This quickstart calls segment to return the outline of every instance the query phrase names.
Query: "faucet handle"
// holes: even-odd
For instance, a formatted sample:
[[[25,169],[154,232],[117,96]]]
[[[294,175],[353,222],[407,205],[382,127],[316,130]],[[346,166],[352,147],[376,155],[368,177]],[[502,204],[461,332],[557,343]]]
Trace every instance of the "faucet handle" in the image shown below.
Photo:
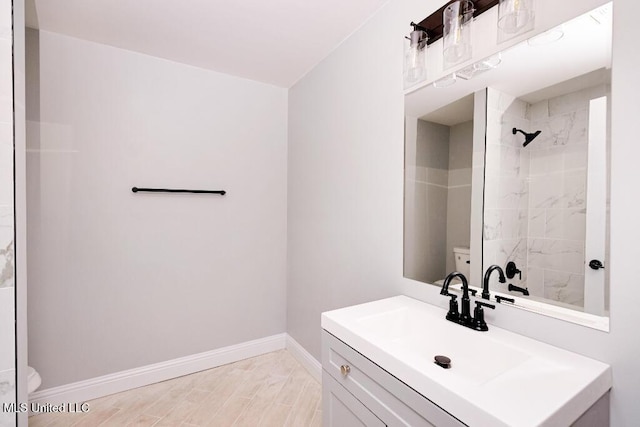
[[[497,295],[495,296],[496,302],[501,303],[504,301],[510,302],[510,303],[514,304],[515,302],[516,301],[512,298],[505,297],[503,296]]]
[[[519,280],[522,280],[522,277],[521,270],[517,268],[515,262],[511,261],[507,263],[505,270],[506,277],[510,279],[514,278],[517,273],[519,277]],[[505,283],[507,281],[500,280],[501,283]]]
[[[491,309],[495,309],[495,305],[494,304],[490,304],[482,301],[475,301],[476,307],[477,308],[486,307]]]
[[[446,316],[446,319],[452,321],[457,322],[459,319],[460,315],[458,309],[457,295],[456,294],[446,293],[445,295],[449,297],[450,297],[449,308],[449,310]]]
[[[474,310],[474,316],[472,324],[472,328],[479,331],[488,331],[488,326],[484,319],[484,312],[483,307],[492,308],[490,309],[495,309],[495,305],[480,301],[475,301],[476,306]]]
[[[469,288],[469,291],[473,297],[475,297],[477,293],[477,291],[478,290]]]

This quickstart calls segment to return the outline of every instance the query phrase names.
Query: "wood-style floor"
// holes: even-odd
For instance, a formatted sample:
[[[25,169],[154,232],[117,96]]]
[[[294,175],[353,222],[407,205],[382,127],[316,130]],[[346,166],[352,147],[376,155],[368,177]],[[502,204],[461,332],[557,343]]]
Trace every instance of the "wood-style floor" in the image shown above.
[[[95,427],[100,426],[217,426],[290,426],[294,427],[321,426],[321,388],[317,381],[285,350],[275,352],[209,370],[89,401],[90,411],[83,414],[64,413],[60,414],[49,413],[32,416],[29,420],[30,427],[77,426]]]

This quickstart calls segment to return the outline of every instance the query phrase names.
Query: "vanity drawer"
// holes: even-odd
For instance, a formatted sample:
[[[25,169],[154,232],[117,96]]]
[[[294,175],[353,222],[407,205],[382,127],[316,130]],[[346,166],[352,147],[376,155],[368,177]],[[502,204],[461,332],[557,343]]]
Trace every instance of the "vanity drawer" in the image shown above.
[[[388,426],[436,427],[457,427],[466,425],[457,419],[362,355],[326,331],[323,331],[323,345],[322,364],[324,370]]]

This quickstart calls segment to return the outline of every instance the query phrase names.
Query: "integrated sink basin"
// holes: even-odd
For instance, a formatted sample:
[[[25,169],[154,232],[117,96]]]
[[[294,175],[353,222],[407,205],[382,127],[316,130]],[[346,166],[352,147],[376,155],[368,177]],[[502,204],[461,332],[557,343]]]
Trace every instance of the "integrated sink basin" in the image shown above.
[[[464,334],[464,338],[453,339],[452,334],[458,332],[459,327],[451,329],[456,324],[449,324],[442,328],[425,327],[434,320],[421,311],[406,306],[361,317],[356,322],[372,336],[384,341],[398,353],[404,354],[407,359],[415,362],[417,367],[432,364],[436,355],[443,355],[451,359],[452,370],[447,374],[458,382],[477,385],[487,381],[529,359],[530,355],[513,347],[502,343],[483,334]],[[491,342],[488,346],[487,339]]]
[[[608,365],[493,326],[486,332],[478,332],[445,320],[446,310],[402,295],[378,301],[323,313],[321,327],[466,424],[474,426],[530,426],[547,425],[569,426],[611,388],[611,373]],[[436,355],[443,355],[451,359],[451,366],[448,370],[433,362]]]

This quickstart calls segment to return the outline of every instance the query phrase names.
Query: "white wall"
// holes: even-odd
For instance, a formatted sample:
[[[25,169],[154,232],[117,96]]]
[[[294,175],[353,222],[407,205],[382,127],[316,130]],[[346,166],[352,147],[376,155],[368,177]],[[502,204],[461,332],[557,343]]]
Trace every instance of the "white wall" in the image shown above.
[[[287,90],[57,34],[28,30],[28,144],[27,148],[29,271],[29,361],[43,376],[43,389],[281,333],[285,331]],[[132,194],[132,186],[227,190],[226,196],[205,195]]]
[[[327,310],[402,293],[446,307],[446,301],[438,296],[438,288],[402,278],[403,110],[402,73],[402,38],[409,30],[408,22],[429,15],[442,1],[393,0],[289,91],[289,161],[288,312],[287,331],[319,360],[320,356],[320,312]],[[638,196],[631,188],[640,180],[640,172],[635,164],[640,156],[640,147],[635,140],[639,101],[627,95],[640,93],[640,84],[636,75],[640,63],[636,44],[640,31],[635,21],[640,12],[640,5],[632,0],[615,0],[612,100],[611,287],[611,333],[606,333],[504,306],[487,316],[492,324],[610,363],[613,367],[612,426],[634,426],[640,417],[637,401],[640,378],[640,343],[636,338],[640,316],[638,290],[640,265],[637,261],[640,229],[637,225]],[[538,1],[545,8],[586,7],[584,2],[566,2]]]
[[[288,223],[288,268],[287,331],[315,357],[320,360],[320,315],[322,311],[397,294],[402,286],[403,173],[403,157],[402,32],[409,28],[408,21],[399,12],[398,2],[392,2],[383,8],[337,49],[289,90]]]

